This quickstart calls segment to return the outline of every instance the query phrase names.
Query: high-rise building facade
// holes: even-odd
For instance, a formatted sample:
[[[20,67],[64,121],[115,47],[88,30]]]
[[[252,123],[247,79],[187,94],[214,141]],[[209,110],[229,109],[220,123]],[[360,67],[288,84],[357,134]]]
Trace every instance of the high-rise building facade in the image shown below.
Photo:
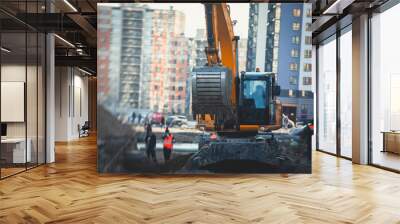
[[[144,48],[145,33],[147,30],[151,30],[150,27],[145,27],[145,25],[151,25],[146,20],[147,9],[140,7],[131,7],[125,6],[120,9],[122,9],[121,50],[120,76],[119,80],[120,84],[119,102],[121,107],[141,108],[140,102],[142,90],[141,87],[142,82],[141,78],[143,75],[144,66],[148,64],[148,62],[144,61],[144,56],[145,46]]]
[[[194,45],[193,49],[194,49],[193,55],[194,59],[194,64],[196,67],[201,66],[205,66],[207,62],[207,58],[205,52],[205,48],[207,45],[206,33],[205,29],[197,29],[196,31],[196,35],[194,38]]]
[[[152,63],[150,75],[150,101],[149,108],[155,111],[171,114],[178,113],[184,113],[186,106],[186,92],[187,84],[186,80],[189,76],[190,72],[189,57],[190,53],[189,46],[189,40],[184,34],[185,15],[182,12],[171,9],[156,9],[153,11],[152,32]]]
[[[283,106],[283,113],[288,116],[294,121],[308,121],[313,119],[313,102],[311,64],[312,60],[311,49],[312,51],[311,38],[311,4],[293,3],[289,4],[273,3],[251,3],[249,11],[250,17],[249,24],[247,58],[246,70],[251,71],[255,71],[257,67],[262,71],[275,73],[277,76],[277,81],[281,88],[281,94],[279,98]]]
[[[243,39],[239,39],[238,46],[238,55],[239,67],[239,72],[244,71],[246,71],[246,67],[247,53],[247,39],[245,38],[241,38]]]
[[[189,40],[182,34],[176,37],[172,38],[171,45],[171,59],[169,64],[170,66],[170,71],[168,83],[168,106],[166,112],[176,114],[181,114],[185,113],[186,107],[186,90],[188,85],[187,81],[189,78],[190,71],[189,60],[190,49],[189,46]]]
[[[146,7],[135,4],[103,4],[99,9],[99,32],[101,33],[99,41],[99,53],[98,57],[99,77],[101,85],[99,87],[99,99],[103,98],[109,102],[110,108],[120,107],[127,108],[145,108],[148,104],[148,96],[146,99],[145,91],[148,86],[148,81],[146,78],[151,59],[150,57],[151,53],[148,49],[151,42],[149,41],[151,34],[151,10]]]
[[[112,7],[107,7],[101,6],[103,7],[99,7],[98,14],[98,49],[97,56],[98,66],[97,70],[98,84],[98,97],[101,102],[105,100],[110,93],[109,66],[111,64],[109,63],[110,47],[110,41],[112,30],[111,18],[112,18]]]
[[[109,6],[105,5],[100,7],[99,14],[100,23],[99,30],[102,34],[99,43],[99,79],[103,79],[100,89],[106,97],[111,107],[117,107],[130,110],[143,109],[167,114],[174,113],[185,113],[186,109],[187,88],[190,69],[189,58],[191,51],[189,38],[184,36],[184,29],[185,17],[183,13],[172,9],[152,9],[142,4],[113,4]],[[100,74],[104,70],[104,75]]]

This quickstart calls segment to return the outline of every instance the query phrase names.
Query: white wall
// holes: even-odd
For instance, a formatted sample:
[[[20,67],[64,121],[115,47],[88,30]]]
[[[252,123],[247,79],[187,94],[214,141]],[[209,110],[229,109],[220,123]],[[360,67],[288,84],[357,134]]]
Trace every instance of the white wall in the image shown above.
[[[75,68],[67,67],[56,67],[55,98],[55,141],[67,141],[79,138],[78,125],[83,125],[85,121],[88,121],[88,78],[81,72]]]

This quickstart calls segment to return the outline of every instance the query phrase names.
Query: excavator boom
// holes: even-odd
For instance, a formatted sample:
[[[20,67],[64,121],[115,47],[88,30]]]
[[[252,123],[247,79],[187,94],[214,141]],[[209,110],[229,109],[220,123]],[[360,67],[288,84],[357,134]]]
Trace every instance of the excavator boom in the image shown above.
[[[204,3],[205,12],[207,37],[207,41],[208,45],[205,49],[205,53],[207,57],[208,66],[218,66],[222,65],[231,71],[232,79],[232,85],[236,85],[236,78],[238,75],[237,47],[238,37],[234,35],[233,24],[230,17],[230,13],[228,5],[225,3]],[[236,92],[233,87],[232,92],[230,97],[233,105],[236,104]]]

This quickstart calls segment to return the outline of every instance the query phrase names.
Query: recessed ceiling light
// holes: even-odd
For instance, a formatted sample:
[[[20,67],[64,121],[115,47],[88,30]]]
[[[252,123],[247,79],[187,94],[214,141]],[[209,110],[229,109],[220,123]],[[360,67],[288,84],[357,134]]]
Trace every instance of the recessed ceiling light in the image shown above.
[[[73,48],[75,48],[75,45],[68,41],[62,37],[56,34],[53,35],[63,42]]]
[[[78,71],[79,70],[84,73],[90,76],[94,75],[93,74],[85,70],[78,67]]]

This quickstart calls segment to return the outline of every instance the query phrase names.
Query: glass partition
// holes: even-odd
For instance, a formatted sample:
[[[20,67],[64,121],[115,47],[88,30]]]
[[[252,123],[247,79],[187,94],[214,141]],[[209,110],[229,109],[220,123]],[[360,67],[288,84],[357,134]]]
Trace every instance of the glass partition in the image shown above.
[[[0,156],[0,177],[1,179],[37,166],[37,165],[45,163],[45,61],[46,57],[45,46],[46,42],[45,35],[38,30],[18,20],[7,14],[0,12],[0,45],[1,49],[0,66],[0,82],[1,102],[0,109],[1,133]],[[13,10],[21,16],[26,12],[31,13],[38,13],[43,12],[44,1],[9,1],[5,2],[1,1],[0,7],[6,7]]]
[[[1,113],[2,134],[1,141],[1,154],[2,166],[1,170],[2,178],[26,170],[26,162],[30,162],[31,156],[29,149],[29,144],[26,139],[27,128],[26,121],[26,81],[27,69],[26,62],[27,58],[26,37],[26,32],[11,32],[7,33],[3,32],[1,35],[1,46],[3,50],[1,50],[1,107],[0,105]]]

